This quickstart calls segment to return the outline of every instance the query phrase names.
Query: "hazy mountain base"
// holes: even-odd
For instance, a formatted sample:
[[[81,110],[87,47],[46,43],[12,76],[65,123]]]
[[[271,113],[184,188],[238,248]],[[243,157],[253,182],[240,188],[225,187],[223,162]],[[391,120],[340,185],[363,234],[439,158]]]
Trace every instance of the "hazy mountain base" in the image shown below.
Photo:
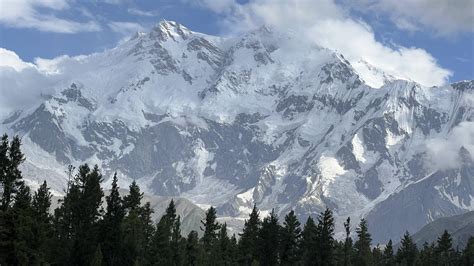
[[[144,195],[141,203],[150,202],[150,206],[154,211],[151,217],[156,224],[164,214],[171,200],[173,200],[176,207],[176,215],[181,216],[181,232],[183,236],[187,236],[192,230],[197,231],[201,237],[202,233],[199,229],[201,225],[201,221],[205,216],[205,211],[188,200],[183,198],[157,196],[145,194]],[[51,200],[52,203],[51,208],[51,212],[61,204],[62,196],[54,196]],[[121,189],[119,193],[123,196],[128,194],[128,190]],[[105,191],[103,196],[108,196],[111,191]],[[102,207],[106,207],[105,199],[102,203]]]
[[[453,241],[453,247],[459,247],[461,249],[465,247],[470,237],[474,235],[474,212],[469,212],[464,214],[448,217],[441,218],[434,221],[426,225],[419,231],[413,235],[413,239],[417,246],[421,248],[425,242],[430,243],[434,241],[446,230],[451,234]]]

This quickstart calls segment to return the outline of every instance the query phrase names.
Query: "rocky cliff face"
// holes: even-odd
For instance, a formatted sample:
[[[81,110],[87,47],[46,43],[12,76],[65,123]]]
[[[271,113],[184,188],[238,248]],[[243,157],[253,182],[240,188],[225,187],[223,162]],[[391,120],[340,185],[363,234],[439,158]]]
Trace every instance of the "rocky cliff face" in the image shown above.
[[[263,214],[275,207],[281,214],[295,208],[302,218],[313,215],[328,207],[333,209],[337,217],[368,217],[375,242],[400,236],[406,229],[415,231],[436,218],[474,210],[474,166],[472,156],[474,149],[474,81],[464,81],[441,87],[424,87],[411,81],[388,79],[380,89],[369,86],[344,57],[328,49],[298,42],[298,37],[262,28],[239,37],[221,38],[193,32],[174,22],[163,21],[147,34],[142,33],[113,49],[62,64],[61,78],[56,78],[55,93],[40,100],[35,105],[13,113],[3,121],[3,128],[23,136],[28,161],[24,169],[32,184],[45,177],[59,193],[65,181],[64,166],[83,162],[98,163],[109,174],[117,170],[125,183],[134,178],[150,192],[159,195],[184,197],[201,206],[215,205],[222,216],[244,217],[256,202]]]

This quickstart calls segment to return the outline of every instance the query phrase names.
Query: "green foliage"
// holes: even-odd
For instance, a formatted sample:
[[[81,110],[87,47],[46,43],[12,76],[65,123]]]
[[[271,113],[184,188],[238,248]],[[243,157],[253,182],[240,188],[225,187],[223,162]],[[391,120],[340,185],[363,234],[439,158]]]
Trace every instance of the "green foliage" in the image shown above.
[[[207,211],[206,213],[205,220],[201,221],[202,226],[204,226],[200,229],[205,232],[201,240],[203,244],[203,246],[206,251],[210,251],[215,243],[217,239],[217,233],[220,228],[220,225],[216,222],[217,217],[215,208],[211,206]]]
[[[125,209],[129,212],[137,209],[140,207],[141,201],[143,197],[143,193],[140,192],[140,188],[139,187],[134,180],[129,187],[129,194],[124,197],[124,205]]]
[[[318,244],[317,233],[317,227],[312,218],[308,216],[308,218],[302,232],[302,237],[301,242],[302,260],[304,265],[311,265],[316,262],[318,258],[317,256],[318,254],[315,248]]]
[[[236,264],[236,252],[235,252],[237,247],[235,242],[229,238],[227,230],[227,225],[225,222],[221,227],[219,231],[218,238],[217,250],[216,255],[216,259],[215,264],[218,265],[232,265]]]
[[[259,230],[258,234],[257,244],[258,260],[261,266],[271,265],[277,265],[279,261],[279,256],[280,234],[281,229],[278,221],[278,217],[273,209],[272,212],[266,217],[263,220],[260,231]]]
[[[149,254],[148,261],[152,262],[157,265],[173,265],[173,259],[176,255],[175,254],[176,250],[173,250],[172,243],[172,237],[174,231],[179,230],[180,222],[176,214],[176,210],[175,205],[173,200],[171,200],[167,208],[165,214],[161,218],[156,227],[156,230],[152,240]]]
[[[57,259],[56,263],[64,264],[81,265],[88,264],[92,261],[99,239],[100,225],[99,220],[102,216],[102,210],[100,207],[102,202],[103,192],[100,184],[102,180],[102,176],[97,166],[91,170],[87,164],[80,166],[77,174],[69,186],[68,193],[64,198],[60,207],[55,210],[54,224],[55,244],[54,258]]]
[[[463,249],[462,259],[462,263],[465,265],[474,265],[474,236],[471,236],[469,239],[467,244],[464,250]]]
[[[105,214],[101,223],[101,237],[103,257],[105,264],[110,265],[121,265],[124,260],[123,258],[122,229],[123,231],[122,225],[125,214],[125,210],[122,199],[119,193],[119,188],[117,184],[118,180],[117,175],[114,174],[112,183],[112,187],[109,195],[105,197],[107,205]]]
[[[350,266],[352,263],[351,264],[351,259],[353,255],[353,242],[351,237],[350,236],[350,228],[351,224],[350,222],[350,218],[349,216],[345,222],[344,221],[345,234],[345,238],[343,250],[343,261],[342,265],[346,266]]]
[[[51,243],[52,235],[52,218],[50,214],[51,198],[52,196],[45,180],[43,183],[35,193],[33,197],[32,205],[33,211],[33,215],[35,222],[33,226],[34,238],[33,244],[34,242],[35,249],[38,253],[38,261],[41,265],[47,262],[47,257],[50,252],[49,247]]]
[[[361,219],[359,226],[356,230],[357,236],[358,238],[354,245],[355,251],[355,257],[354,261],[356,265],[373,265],[373,261],[371,247],[371,240],[372,242],[371,236],[368,231],[368,225],[366,219]]]
[[[391,266],[395,265],[394,251],[393,248],[392,240],[389,240],[389,241],[385,247],[383,252],[382,259],[382,265]]]
[[[102,245],[98,244],[92,260],[90,265],[93,266],[101,266],[103,263],[103,256],[101,246]]]
[[[301,232],[300,223],[297,218],[293,210],[291,210],[285,217],[285,219],[283,223],[283,227],[281,231],[280,254],[280,261],[282,265],[295,265],[299,260],[301,256],[299,246],[300,246]]]
[[[316,234],[317,240],[317,262],[321,265],[330,265],[334,264],[335,259],[333,256],[335,246],[334,237],[334,220],[332,212],[330,209],[327,209],[319,215],[318,220],[318,224],[316,229],[317,235]]]
[[[435,254],[435,246],[433,242],[431,245],[426,242],[425,242],[422,249],[419,254],[418,258],[417,259],[416,265],[425,266],[437,265],[437,262]]]
[[[150,255],[152,248],[152,242],[155,232],[155,228],[151,216],[153,211],[148,201],[144,206],[137,205],[132,208],[128,208],[129,212],[123,220],[122,227],[123,240],[122,240],[124,256],[124,261],[126,265],[136,264],[139,265],[145,265],[149,264],[148,258],[153,257]],[[139,187],[133,182],[130,188],[129,196],[134,194],[139,196],[141,201],[141,194],[139,191]],[[126,201],[126,196],[123,201],[126,202]]]
[[[456,257],[457,257],[455,251],[452,246],[452,240],[451,236],[446,229],[440,237],[439,237],[437,241],[437,245],[434,251],[437,258],[437,262],[441,265],[455,265],[457,264]]]
[[[397,253],[397,260],[399,264],[410,266],[415,264],[417,257],[418,250],[417,249],[416,245],[413,241],[408,231],[407,230],[401,241],[401,245]]]
[[[198,262],[200,258],[201,248],[199,244],[199,237],[197,232],[195,231],[191,231],[188,235],[187,237],[185,251],[185,265],[189,265],[193,266],[198,265]]]
[[[244,226],[239,243],[240,264],[241,263],[246,265],[250,265],[254,262],[258,261],[257,246],[258,233],[260,229],[261,223],[259,216],[259,212],[255,204],[253,209],[249,216],[249,219],[245,221]]]
[[[5,212],[9,208],[15,196],[23,182],[21,174],[19,167],[25,159],[23,154],[20,149],[21,145],[21,139],[16,135],[10,143],[6,134],[2,136],[0,146],[0,186],[2,187],[1,204],[1,209]]]

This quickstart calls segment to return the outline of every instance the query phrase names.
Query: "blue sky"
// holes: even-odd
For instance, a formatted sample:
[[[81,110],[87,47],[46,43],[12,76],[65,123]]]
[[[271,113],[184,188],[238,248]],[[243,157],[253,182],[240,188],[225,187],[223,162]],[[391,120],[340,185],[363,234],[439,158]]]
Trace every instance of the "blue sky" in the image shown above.
[[[428,64],[435,69],[432,75],[440,75],[439,79],[451,82],[466,79],[474,79],[474,20],[473,1],[467,0],[450,1],[368,0],[299,0],[253,0],[247,1],[225,0],[89,0],[0,0],[0,46],[17,54],[23,61],[34,62],[35,58],[53,58],[63,55],[72,56],[97,52],[116,46],[119,42],[137,30],[147,31],[161,19],[174,20],[186,26],[192,30],[215,35],[231,35],[265,24],[274,24],[284,30],[286,26],[307,27],[325,20],[343,21],[367,30],[366,38],[370,39],[372,35],[376,39],[366,41],[381,47],[375,57],[384,57],[384,51],[393,52],[423,50],[426,55],[420,55],[419,63],[415,58],[412,64]],[[342,29],[338,36],[353,36],[354,32],[346,32]],[[401,55],[401,60],[410,60],[409,56]]]

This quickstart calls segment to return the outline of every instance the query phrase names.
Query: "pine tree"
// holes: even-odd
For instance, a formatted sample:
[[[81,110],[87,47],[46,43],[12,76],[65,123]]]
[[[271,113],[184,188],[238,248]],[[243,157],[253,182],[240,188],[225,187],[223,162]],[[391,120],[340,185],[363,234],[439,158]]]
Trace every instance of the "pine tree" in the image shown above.
[[[211,206],[207,211],[206,214],[205,220],[201,221],[202,226],[204,226],[200,229],[205,232],[202,238],[203,246],[206,251],[209,251],[215,243],[215,242],[217,238],[217,231],[219,230],[220,226],[216,220],[217,217],[215,208]]]
[[[355,249],[355,260],[354,260],[356,265],[373,265],[373,261],[371,249],[370,245],[372,240],[370,235],[368,231],[368,225],[366,220],[362,219],[356,231],[358,238],[354,245]]]
[[[233,234],[229,242],[229,253],[231,264],[232,265],[237,265],[238,259],[238,244],[237,239],[235,234]]]
[[[93,258],[90,265],[93,266],[102,266],[103,260],[103,256],[101,246],[102,245],[98,244],[95,251]]]
[[[14,227],[13,216],[11,212],[7,211],[7,204],[4,204],[4,199],[6,196],[4,189],[5,185],[7,182],[7,174],[9,163],[8,152],[9,146],[9,142],[8,137],[5,133],[0,140],[0,186],[2,189],[0,196],[0,265],[9,265],[13,263],[14,256],[13,253],[13,247]]]
[[[462,263],[467,266],[469,266],[474,265],[474,236],[471,236],[469,239],[465,248],[463,251],[462,258]]]
[[[170,243],[173,265],[182,265],[184,256],[183,253],[181,230],[180,228],[181,224],[180,216],[177,216],[177,217],[172,227],[172,231],[171,236]]]
[[[318,218],[317,233],[317,260],[320,265],[330,265],[334,264],[334,258],[333,256],[335,244],[334,241],[334,220],[332,212],[330,209],[327,209],[323,212],[322,212]]]
[[[452,240],[451,236],[446,229],[443,233],[437,240],[437,245],[435,249],[435,253],[437,258],[437,262],[441,265],[454,265],[455,263],[455,252],[452,246]]]
[[[10,181],[7,177],[10,164],[8,153],[9,147],[9,142],[8,135],[4,134],[1,139],[0,146],[0,184],[2,188],[2,192],[0,196],[0,209],[4,211],[6,210],[6,208],[9,204],[9,200],[7,200],[7,197],[12,197],[6,195],[9,193],[8,188],[6,192],[4,187],[12,186],[8,184],[10,183]]]
[[[21,145],[21,139],[17,136],[14,137],[10,144],[8,144],[8,135],[3,135],[0,146],[0,180],[2,189],[1,206],[0,206],[3,211],[6,211],[10,206],[16,193],[17,193],[19,188],[23,183],[21,172],[19,166],[23,163],[25,159],[23,154],[20,149]]]
[[[19,168],[24,161],[24,156],[21,150],[21,139],[16,135],[9,144],[8,137],[5,133],[1,139],[0,148],[0,184],[1,190],[0,219],[0,264],[18,264],[23,265],[39,263],[41,257],[35,245],[35,229],[34,212],[31,203],[31,196],[29,188],[23,183],[21,172]]]
[[[250,214],[249,219],[245,221],[244,226],[239,243],[239,251],[240,257],[239,261],[245,265],[249,265],[258,260],[257,251],[257,243],[258,233],[260,229],[261,223],[259,216],[259,212],[255,204],[252,211]]]
[[[60,201],[61,205],[54,210],[53,223],[53,230],[54,234],[49,262],[53,264],[66,265],[71,264],[70,259],[72,248],[79,222],[80,214],[78,213],[80,206],[78,205],[81,195],[81,191],[78,185],[77,186],[72,180],[68,185],[67,193],[64,198]]]
[[[151,257],[149,257],[149,261],[154,262],[159,265],[173,265],[172,259],[173,255],[173,251],[171,245],[171,240],[173,229],[175,225],[177,219],[176,212],[176,208],[173,200],[171,200],[164,214],[160,219],[156,227],[156,230],[152,242],[150,250]]]
[[[300,222],[298,220],[293,210],[291,210],[285,217],[285,218],[281,232],[281,236],[280,257],[282,265],[293,265],[299,262],[300,255],[300,251],[299,249],[301,234]]]
[[[128,213],[124,219],[122,228],[124,249],[127,265],[133,264],[146,265],[152,263],[147,259],[150,259],[153,248],[152,247],[155,231],[155,227],[151,217],[153,210],[150,205],[150,202],[146,202],[143,206],[139,207],[143,194],[144,193],[140,193],[140,188],[139,188],[134,181],[130,186],[130,190],[128,195],[124,197],[123,204]]]
[[[46,180],[43,183],[35,193],[33,197],[32,206],[34,214],[34,219],[35,221],[33,229],[34,233],[34,242],[35,248],[38,252],[38,260],[40,264],[46,264],[49,245],[51,241],[52,233],[50,209],[52,196],[47,185]]]
[[[198,265],[198,261],[200,257],[200,252],[199,237],[197,232],[196,231],[192,231],[187,235],[185,254],[185,265],[195,266]]]
[[[202,226],[201,229],[204,233],[201,239],[203,250],[203,259],[204,264],[210,264],[212,260],[212,256],[213,252],[215,252],[217,244],[218,235],[218,231],[220,228],[220,226],[216,220],[217,217],[215,208],[211,206],[207,211],[206,214],[205,220],[201,221]]]
[[[218,238],[217,251],[215,264],[218,265],[231,265],[234,263],[233,260],[233,256],[232,258],[233,253],[230,241],[227,230],[227,224],[225,223],[221,225],[221,227],[219,231]]]
[[[102,214],[101,208],[102,198],[104,194],[100,184],[102,181],[102,176],[96,164],[92,170],[85,164],[79,168],[79,173],[76,178],[76,182],[82,193],[79,201],[75,207],[77,221],[72,222],[77,222],[76,233],[75,231],[76,236],[73,243],[73,247],[71,257],[73,261],[79,264],[88,264],[92,261],[95,251],[94,247],[98,244],[99,226],[98,221]]]
[[[279,250],[280,226],[278,223],[278,218],[273,208],[272,211],[268,216],[264,218],[260,229],[258,234],[257,245],[258,256],[260,265],[264,266],[277,265],[279,260]]]
[[[108,265],[120,265],[123,260],[122,231],[122,224],[125,214],[125,210],[123,205],[123,201],[119,193],[118,180],[116,172],[113,177],[112,186],[110,193],[106,198],[107,207],[102,224],[101,232],[102,234],[102,249],[104,262]]]
[[[394,256],[392,240],[390,239],[385,248],[383,252],[382,259],[383,263],[382,264],[387,266],[391,266],[395,265],[395,260]]]
[[[141,232],[142,238],[141,236],[142,241],[140,245],[139,255],[142,261],[145,255],[150,251],[152,239],[155,232],[155,229],[152,218],[154,211],[151,207],[150,202],[146,202],[139,210],[139,215]]]
[[[102,176],[97,166],[91,170],[87,164],[85,164],[79,167],[78,172],[69,186],[68,193],[64,198],[60,207],[55,210],[54,222],[55,240],[55,246],[54,251],[51,257],[55,259],[54,263],[80,265],[90,264],[94,256],[98,242],[99,229],[99,220],[102,215],[101,207],[103,192],[100,184],[102,180]]]
[[[0,210],[0,265],[15,265],[14,243],[15,235],[15,221],[12,209],[5,210]]]
[[[433,243],[430,246],[426,241],[423,245],[423,249],[421,250],[417,260],[416,265],[427,266],[435,265],[438,264],[438,263],[435,257],[435,247]]]
[[[416,245],[413,241],[408,231],[407,230],[401,241],[401,245],[398,250],[397,255],[397,260],[400,264],[410,266],[414,265],[416,260],[418,251]]]
[[[347,222],[344,222],[345,233],[344,250],[344,256],[343,265],[346,266],[350,266],[351,264],[351,259],[353,255],[353,242],[351,237],[350,236],[350,217],[348,217],[346,221]]]
[[[383,254],[381,250],[379,245],[378,245],[372,249],[372,253],[373,265],[384,265],[382,264],[383,258]]]
[[[32,200],[29,187],[28,187],[22,183],[18,188],[16,192],[15,199],[12,209],[14,217],[14,248],[15,264],[20,265],[30,265],[39,263],[39,257],[38,251],[35,247],[35,237],[33,229],[35,225],[34,214],[31,204],[31,200]]]
[[[302,257],[302,261],[303,265],[312,265],[317,262],[317,227],[313,220],[311,216],[309,216],[304,226],[302,233],[301,245]]]
[[[143,231],[142,222],[139,216],[137,211],[131,211],[124,219],[122,225],[122,229],[123,238],[121,242],[123,246],[124,257],[124,261],[126,265],[131,265],[137,262],[144,265],[145,259],[145,252],[143,248],[145,248],[145,243]]]
[[[35,193],[33,197],[33,200],[32,205],[34,209],[37,218],[42,220],[43,222],[47,222],[49,223],[50,218],[50,214],[49,212],[51,204],[51,198],[52,196],[47,185],[46,181],[43,182],[43,183]]]
[[[125,196],[123,200],[125,209],[129,212],[137,209],[140,207],[141,201],[143,197],[143,193],[140,192],[140,188],[139,187],[134,180],[129,187],[129,194]]]

